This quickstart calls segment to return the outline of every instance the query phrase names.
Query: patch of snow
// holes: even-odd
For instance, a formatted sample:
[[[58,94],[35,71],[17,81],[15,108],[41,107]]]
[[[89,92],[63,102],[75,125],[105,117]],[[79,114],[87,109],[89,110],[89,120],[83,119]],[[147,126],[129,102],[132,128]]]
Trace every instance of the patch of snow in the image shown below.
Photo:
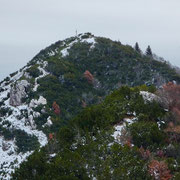
[[[81,39],[81,35],[82,36],[81,34],[80,39],[78,38],[71,42],[67,47],[62,50],[61,51],[62,57],[65,57],[69,55],[69,52],[68,51],[75,43],[80,42],[85,42],[89,44],[91,44],[90,50],[91,48],[92,50],[95,46],[96,42],[94,37],[84,38],[86,39]]]
[[[69,54],[68,50],[76,43],[78,42],[78,39],[77,39],[73,41],[67,46],[67,47],[62,50],[61,51],[62,57],[68,56]]]
[[[54,153],[52,154],[48,155],[52,158],[56,156],[56,153]]]
[[[133,123],[138,119],[136,117],[131,119],[129,118],[124,118],[123,122],[121,123],[123,124],[116,125],[114,126],[115,130],[113,134],[112,135],[114,138],[115,142],[119,143],[120,144],[121,144],[120,139],[121,134],[122,136],[122,131],[126,128],[127,124],[129,125]]]
[[[42,96],[40,96],[38,100],[34,99],[32,99],[29,105],[30,108],[35,107],[37,107],[39,105],[46,105],[47,104],[47,100]]]
[[[42,78],[49,74],[49,73],[44,70],[47,65],[47,63],[45,60],[43,63],[43,67],[38,66],[40,67],[37,68],[41,71],[39,72],[42,72],[42,75],[38,76],[40,77],[35,78],[35,84],[33,90],[34,92],[37,91],[38,86],[39,88],[39,83],[38,85],[37,80]]]
[[[10,92],[10,88],[9,90],[6,90],[0,93],[0,101],[1,101],[5,98],[6,98],[9,92]]]
[[[54,56],[55,54],[54,50],[53,52],[52,50],[50,53],[49,51],[49,56]]]
[[[14,141],[4,141],[1,136],[0,139],[0,158],[1,158],[0,162],[0,166],[2,166],[2,168],[6,173],[6,175],[2,177],[0,174],[0,179],[10,179],[10,175],[14,170],[14,168],[19,166],[19,164],[25,160],[32,152],[28,152],[24,154],[20,153],[18,154],[16,151],[17,148]],[[46,136],[43,132],[32,128],[31,125],[26,125],[26,120],[27,119],[23,118],[20,120],[17,119],[17,115],[19,115],[21,114],[20,110],[26,109],[29,107],[26,105],[21,106],[16,108],[11,106],[11,110],[13,110],[13,114],[7,117],[4,117],[3,121],[5,120],[10,122],[12,128],[22,130],[26,132],[26,133],[30,135],[34,135],[37,137],[40,144],[40,147],[45,146],[48,142],[48,140]],[[8,143],[9,148],[8,151],[3,151],[2,144],[1,146],[1,141],[5,143]],[[31,114],[32,118],[31,119],[33,124],[33,117]]]
[[[41,147],[46,145],[48,142],[48,140],[45,134],[41,131],[36,130],[33,126],[34,122],[33,118],[38,116],[41,114],[40,113],[33,111],[31,107],[30,108],[28,104],[24,104],[16,107],[10,105],[9,102],[9,97],[8,99],[4,101],[4,105],[2,107],[6,108],[10,108],[12,110],[12,114],[2,117],[2,121],[0,123],[1,124],[5,121],[7,121],[11,123],[10,128],[22,130],[26,132],[26,133],[30,135],[34,135],[37,137]],[[0,140],[0,165],[5,173],[5,174],[0,173],[0,179],[8,180],[10,179],[10,175],[19,164],[25,160],[32,152],[28,152],[24,154],[16,152],[17,148],[14,140],[12,141],[5,141],[3,137],[1,135]],[[10,90],[10,86],[8,84],[9,90],[6,85],[6,89],[4,92],[0,92],[0,100],[4,99],[2,98],[7,98],[7,96]],[[47,103],[46,99],[41,96],[37,101],[37,104],[41,104],[45,105]],[[20,117],[22,112],[20,111],[27,111],[28,115],[28,119],[29,123],[27,125],[27,120],[25,117],[21,117],[21,119],[17,118]]]
[[[29,79],[33,78],[28,74],[30,73],[26,72],[24,74],[25,78]]]
[[[84,39],[83,38],[82,42],[86,42],[90,44],[91,44],[90,50],[91,49],[95,48],[96,41],[94,37],[90,37],[92,38]]]
[[[156,101],[160,100],[158,99],[160,98],[156,95],[152,93],[145,91],[140,91],[140,96],[141,94],[143,98],[146,102],[147,101],[151,102],[155,100]]]
[[[94,37],[90,37],[92,38],[89,38],[81,40],[81,42],[86,42],[90,44],[91,44],[90,50],[91,48],[92,50],[95,46],[96,42]]]
[[[21,153],[17,154],[16,149],[17,149],[17,145],[16,147],[14,140],[12,141],[5,141],[1,136],[0,139],[0,160],[1,170],[3,170],[5,174],[4,176],[0,175],[0,179],[9,180],[10,178],[10,174],[13,173],[15,168],[19,167],[19,164],[25,160],[32,152],[28,152],[23,154]]]
[[[39,112],[33,112],[33,117],[37,118],[38,117],[41,115]]]
[[[34,106],[31,103],[31,107],[29,104],[24,104],[15,107],[10,105],[10,99],[7,94],[9,94],[11,89],[11,85],[17,81],[22,77],[24,76],[27,78],[31,78],[27,72],[25,71],[31,66],[27,66],[16,73],[13,77],[9,77],[10,79],[9,81],[5,81],[1,83],[1,86],[2,92],[0,92],[0,101],[4,101],[4,105],[0,106],[3,108],[9,108],[12,112],[11,116],[7,113],[4,117],[0,117],[3,119],[0,123],[2,125],[4,121],[8,121],[10,123],[10,127],[6,125],[3,125],[3,127],[21,130],[26,132],[27,134],[36,136],[37,137],[40,144],[40,147],[45,146],[48,142],[48,140],[46,136],[43,132],[36,129],[34,121],[34,118],[40,116],[40,113],[38,112],[33,111],[32,107],[36,106],[40,104],[45,105],[47,104],[47,100],[44,97],[40,96],[38,100],[34,100]],[[0,175],[0,179],[7,180],[11,179],[10,178],[10,174],[15,171],[14,170],[15,168],[19,166],[21,162],[25,161],[26,159],[33,151],[24,153],[17,153],[17,148],[15,140],[16,139],[8,141],[3,138],[3,136],[0,136],[0,164],[1,170]],[[36,91],[39,85],[38,86],[37,80],[49,74],[49,73],[44,70],[46,65],[47,65],[47,62],[40,61],[36,63],[40,65],[39,69],[42,73],[42,75],[36,78],[35,81],[35,85],[33,89],[35,91]],[[23,80],[19,83],[21,83],[26,86],[27,82],[28,81]],[[27,114],[28,118],[25,118],[24,114],[22,114],[22,111]],[[49,122],[50,124],[50,118],[49,120],[48,124]]]
[[[47,121],[43,126],[43,127],[48,126],[50,127],[53,123],[52,123],[50,115],[47,119]]]
[[[30,67],[28,66],[24,67],[21,71],[20,69],[17,74],[11,78],[11,81],[15,82],[16,81],[20,79],[23,75],[27,75],[27,72],[24,72]]]

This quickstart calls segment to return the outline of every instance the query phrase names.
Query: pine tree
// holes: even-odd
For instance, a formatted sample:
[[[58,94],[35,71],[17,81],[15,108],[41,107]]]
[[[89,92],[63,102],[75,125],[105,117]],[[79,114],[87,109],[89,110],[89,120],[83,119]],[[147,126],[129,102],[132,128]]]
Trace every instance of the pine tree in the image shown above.
[[[138,42],[136,42],[135,45],[135,50],[139,53],[141,53],[141,50],[140,50]]]
[[[148,45],[147,49],[146,50],[146,55],[150,57],[152,57],[152,51],[150,46]]]

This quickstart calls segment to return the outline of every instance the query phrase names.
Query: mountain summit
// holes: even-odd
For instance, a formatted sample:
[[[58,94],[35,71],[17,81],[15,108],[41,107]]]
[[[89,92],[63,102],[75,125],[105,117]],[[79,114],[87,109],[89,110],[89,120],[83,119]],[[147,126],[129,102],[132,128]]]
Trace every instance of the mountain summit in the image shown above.
[[[109,39],[101,37],[97,37],[89,33],[85,33],[55,43],[41,51],[24,67],[18,71],[11,74],[0,83],[0,160],[1,169],[0,174],[1,179],[9,179],[10,175],[19,164],[27,158],[35,150],[46,145],[53,137],[60,128],[64,126],[75,116],[85,108],[91,105],[101,103],[105,97],[113,91],[125,85],[133,87],[145,84],[150,87],[160,87],[164,84],[170,81],[180,82],[180,75],[165,61],[160,61],[136,51],[135,49],[128,45],[122,45],[121,42],[113,41]]]

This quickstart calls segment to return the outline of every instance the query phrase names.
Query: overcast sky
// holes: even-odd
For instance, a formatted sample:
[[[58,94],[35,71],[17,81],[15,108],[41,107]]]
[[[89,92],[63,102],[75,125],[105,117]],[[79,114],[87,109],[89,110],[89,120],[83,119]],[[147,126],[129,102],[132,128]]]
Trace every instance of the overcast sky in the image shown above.
[[[74,36],[77,28],[78,33],[86,32],[90,32],[97,36],[104,36],[114,40],[118,40],[125,44],[134,45],[137,41],[143,51],[149,44],[154,52],[172,63],[180,67],[180,0],[88,0],[6,0],[0,0],[0,80],[9,74],[17,70],[23,66],[42,49],[58,40],[73,36]]]

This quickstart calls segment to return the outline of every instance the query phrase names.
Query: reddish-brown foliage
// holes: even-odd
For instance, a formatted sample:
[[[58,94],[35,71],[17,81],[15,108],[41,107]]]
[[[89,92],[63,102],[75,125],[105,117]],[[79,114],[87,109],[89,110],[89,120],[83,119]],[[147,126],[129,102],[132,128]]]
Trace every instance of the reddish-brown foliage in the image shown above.
[[[49,133],[49,140],[52,140],[53,138],[53,134],[51,133]]]
[[[172,82],[168,82],[170,83],[165,84],[162,89],[158,91],[158,93],[162,99],[163,101],[167,106],[169,110],[173,110],[171,109],[176,108],[179,110],[180,110],[180,85],[175,84]]]
[[[169,122],[168,125],[169,128],[173,129],[174,127],[174,123],[173,122]]]
[[[130,139],[129,139],[125,142],[125,146],[126,145],[131,148],[133,146]]]
[[[162,150],[158,150],[156,154],[158,157],[163,158],[164,156],[164,152]]]
[[[176,125],[176,127],[173,122],[169,122],[168,125],[168,127],[164,130],[168,135],[168,139],[167,143],[169,143],[173,141],[174,142],[179,142],[180,140],[180,125]]]
[[[171,175],[169,170],[168,169],[167,165],[164,161],[160,161],[160,162],[156,160],[152,160],[149,165],[148,168],[149,168],[149,172],[152,177],[157,180],[170,180],[172,177],[172,175]]]
[[[175,128],[169,128],[169,126],[166,130],[165,128],[165,132],[169,132],[174,133],[172,132],[179,134],[180,134],[180,125],[177,126],[173,127]]]
[[[142,147],[138,149],[140,150],[139,151],[143,159],[147,160],[147,158],[148,160],[151,154],[149,150],[148,149],[146,150],[145,151],[143,147]]]
[[[52,106],[54,111],[54,112],[56,115],[60,115],[60,111],[61,113],[59,105],[55,102],[54,101]]]
[[[158,91],[158,95],[160,96],[162,101],[162,105],[166,108],[168,108],[168,110],[172,112],[176,121],[180,121],[180,85],[175,84],[171,82],[170,82],[165,85],[164,85],[162,89]]]
[[[92,74],[87,70],[84,72],[84,76],[88,81],[88,83],[93,84],[94,80],[94,78]]]

